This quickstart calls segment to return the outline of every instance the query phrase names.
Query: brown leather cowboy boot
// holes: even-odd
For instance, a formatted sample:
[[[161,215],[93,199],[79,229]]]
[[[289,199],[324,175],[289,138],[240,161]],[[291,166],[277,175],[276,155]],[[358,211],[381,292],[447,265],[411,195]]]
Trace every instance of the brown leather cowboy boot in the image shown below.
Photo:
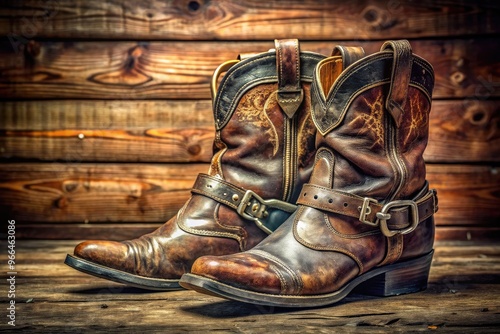
[[[277,40],[275,50],[255,55],[240,61],[230,61],[220,66],[214,74],[212,82],[212,93],[216,130],[214,153],[208,174],[199,174],[193,188],[191,197],[175,216],[155,231],[135,239],[121,242],[107,241],[86,241],[76,246],[73,255],[67,255],[65,263],[76,269],[92,275],[146,289],[167,290],[180,288],[178,281],[181,275],[189,271],[194,260],[203,255],[221,255],[234,253],[250,249],[280,225],[297,208],[294,204],[304,183],[309,179],[314,161],[316,129],[310,115],[310,86],[313,71],[317,63],[326,57],[312,52],[300,52],[297,40]],[[218,76],[228,70],[216,90]]]
[[[237,254],[219,257],[209,256],[199,258],[193,265],[191,273],[182,276],[181,285],[187,288],[240,301],[265,305],[291,307],[310,307],[330,304],[341,300],[355,287],[363,288],[366,293],[386,296],[414,292],[426,288],[433,251],[434,227],[433,215],[437,208],[436,192],[428,189],[423,154],[428,138],[428,123],[434,79],[432,66],[424,59],[412,54],[410,44],[405,40],[386,42],[379,52],[359,60],[340,73],[340,57],[331,57],[320,62],[315,70],[312,87],[313,119],[320,133],[313,172],[309,183],[304,186],[298,200],[299,207],[295,213],[271,235],[251,250]]]

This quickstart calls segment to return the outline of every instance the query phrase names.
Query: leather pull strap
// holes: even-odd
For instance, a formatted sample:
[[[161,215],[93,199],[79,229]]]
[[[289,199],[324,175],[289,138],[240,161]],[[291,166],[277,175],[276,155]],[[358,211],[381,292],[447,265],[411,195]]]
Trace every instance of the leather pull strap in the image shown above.
[[[398,40],[396,41],[387,41],[382,45],[381,50],[392,49],[394,54],[389,95],[386,101],[386,108],[391,114],[398,128],[400,126],[405,109],[406,102],[412,67],[412,51],[410,43],[406,40]]]
[[[289,118],[292,118],[303,101],[303,92],[300,80],[300,56],[299,43],[297,39],[284,39],[282,40],[275,40],[277,73],[278,77],[278,88],[277,99],[280,106]]]
[[[343,69],[345,69],[353,63],[362,58],[365,56],[365,52],[363,48],[362,47],[344,46],[338,45],[333,49],[332,54],[332,56],[340,56],[342,57],[342,61]]]

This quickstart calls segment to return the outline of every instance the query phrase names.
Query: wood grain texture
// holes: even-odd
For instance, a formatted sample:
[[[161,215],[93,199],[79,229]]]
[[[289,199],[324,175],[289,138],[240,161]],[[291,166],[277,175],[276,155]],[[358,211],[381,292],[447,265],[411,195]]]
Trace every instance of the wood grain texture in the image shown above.
[[[295,0],[291,1],[229,0],[208,1],[204,0],[173,0],[109,1],[89,0],[85,1],[37,0],[22,1],[6,0],[0,12],[0,33],[4,35],[11,34],[16,40],[24,38],[117,39],[241,40],[248,39],[261,40],[290,37],[313,40],[328,38],[343,39],[373,39],[451,36],[494,33],[500,30],[498,19],[499,4],[491,0],[468,2],[457,0],[449,1],[441,0],[437,1],[425,0],[417,2],[408,0],[396,1],[379,0],[363,1],[337,1]]]
[[[456,241],[477,242],[481,243],[486,242],[498,242],[500,239],[500,227],[496,227],[472,226],[438,226],[436,232],[435,239],[439,241]]]
[[[7,163],[0,165],[0,213],[5,217],[24,223],[38,222],[43,223],[52,222],[57,223],[134,222],[162,223],[175,214],[187,199],[197,174],[208,170],[208,164],[165,164],[161,165],[149,164],[91,164],[35,163],[29,164]],[[497,167],[470,165],[442,165],[428,164],[427,169],[427,177],[431,187],[437,189],[439,200],[439,210],[435,217],[437,225],[446,226],[469,226],[496,227],[500,218],[500,213],[497,209],[500,202],[500,174]]]
[[[500,279],[500,250],[498,244],[454,243],[437,243],[430,273],[428,289],[422,292],[386,298],[374,297],[353,293],[341,302],[323,308],[291,309],[256,306],[222,299],[190,291],[150,292],[128,287],[81,273],[63,264],[66,254],[72,252],[77,241],[31,241],[19,240],[16,246],[19,261],[16,268],[19,274],[16,280],[16,332],[43,333],[67,333],[82,332],[105,333],[149,332],[174,333],[243,333],[389,333],[427,332],[464,333],[497,333],[500,308],[500,289],[498,283]],[[0,296],[1,304],[8,302],[6,293]],[[3,241],[0,245],[5,250],[7,245]]]
[[[189,197],[191,188],[197,175],[208,170],[208,164],[147,165],[135,164],[106,164],[60,163],[55,162],[43,164],[4,164],[0,166],[0,212],[19,221],[46,222],[69,222],[76,223],[128,221],[137,222],[163,222],[173,216]]]
[[[194,101],[133,101],[121,100],[109,101],[66,100],[58,101],[6,102],[0,105],[0,157],[7,159],[20,159],[67,162],[72,163],[93,161],[108,162],[209,162],[212,154],[212,146],[215,132],[211,102],[206,100]]]
[[[0,105],[0,158],[14,160],[18,159],[47,161],[76,162],[210,162],[215,131],[210,100],[129,101],[125,100],[97,101],[76,100],[40,101],[6,101]],[[498,101],[466,100],[437,100],[433,102],[430,118],[430,134],[429,143],[424,156],[427,162],[500,162],[500,110]]]
[[[462,225],[471,226],[475,225],[497,227],[500,220],[500,214],[497,209],[500,203],[500,170],[497,166],[463,165],[454,164],[450,165],[435,165],[427,165],[427,178],[431,187],[438,190],[439,206],[439,210],[435,217],[437,225],[446,225],[457,226]]]
[[[275,46],[271,40],[267,42],[75,42],[32,42],[26,45],[23,52],[14,53],[7,45],[0,48],[0,98],[7,99],[110,99],[114,100],[147,99],[210,99],[209,83],[213,72],[221,63],[229,59],[234,59],[241,53],[266,51]],[[413,51],[429,61],[434,66],[436,81],[433,98],[471,98],[485,100],[500,96],[500,64],[496,57],[498,38],[483,38],[444,40],[412,40]],[[325,42],[305,42],[301,44],[301,49],[329,55],[338,41]],[[380,49],[382,42],[377,41],[363,42],[349,41],[344,44],[363,46],[369,54]]]
[[[423,157],[428,162],[474,163],[479,162],[500,162],[500,101],[494,100],[466,99],[468,100],[433,100],[429,123],[429,142]]]

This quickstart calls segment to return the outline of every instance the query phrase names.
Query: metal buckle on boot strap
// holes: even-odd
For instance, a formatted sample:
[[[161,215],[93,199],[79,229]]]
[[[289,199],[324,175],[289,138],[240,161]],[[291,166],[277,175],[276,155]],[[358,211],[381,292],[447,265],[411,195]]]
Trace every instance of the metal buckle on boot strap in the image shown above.
[[[379,225],[382,232],[386,237],[391,237],[397,234],[402,234],[402,235],[410,233],[415,230],[419,223],[419,216],[417,203],[413,201],[409,200],[397,200],[388,203],[384,205],[381,211],[376,213],[377,220],[375,224]],[[406,228],[401,229],[397,229],[391,230],[388,226],[387,221],[391,219],[391,214],[388,212],[393,208],[402,208],[405,207],[409,207],[411,212],[410,226]]]
[[[366,218],[371,214],[372,210],[370,206],[370,203],[377,204],[377,200],[376,200],[372,198],[366,197],[364,198],[363,199],[363,203],[361,207],[357,207],[361,210],[360,211],[359,221],[368,225],[373,226],[378,226],[378,221],[372,222]]]
[[[273,231],[267,227],[261,219],[263,218],[265,219],[269,214],[267,210],[269,208],[277,209],[283,211],[293,213],[296,209],[296,205],[278,200],[274,199],[266,200],[262,199],[261,197],[251,190],[247,190],[236,210],[238,214],[244,218],[249,220],[253,220],[258,226],[260,228],[266,232],[266,233],[271,234]]]

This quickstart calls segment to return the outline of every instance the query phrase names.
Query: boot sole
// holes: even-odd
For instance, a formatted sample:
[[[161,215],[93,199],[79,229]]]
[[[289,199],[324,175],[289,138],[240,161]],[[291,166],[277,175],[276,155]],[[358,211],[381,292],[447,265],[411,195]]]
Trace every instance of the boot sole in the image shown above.
[[[179,284],[179,279],[162,279],[145,277],[136,275],[126,272],[106,267],[72,255],[68,254],[64,263],[69,266],[79,271],[101,278],[128,285],[134,287],[147,290],[163,291],[180,290],[184,290]]]
[[[340,289],[332,293],[317,295],[308,295],[302,296],[266,294],[238,288],[201,276],[189,273],[182,276],[180,283],[182,287],[206,294],[247,303],[279,307],[318,307],[336,303],[344,298],[356,288],[356,292],[378,296],[391,296],[417,292],[427,288],[427,282],[433,255],[433,250],[429,254],[415,259],[374,269],[357,277]]]

